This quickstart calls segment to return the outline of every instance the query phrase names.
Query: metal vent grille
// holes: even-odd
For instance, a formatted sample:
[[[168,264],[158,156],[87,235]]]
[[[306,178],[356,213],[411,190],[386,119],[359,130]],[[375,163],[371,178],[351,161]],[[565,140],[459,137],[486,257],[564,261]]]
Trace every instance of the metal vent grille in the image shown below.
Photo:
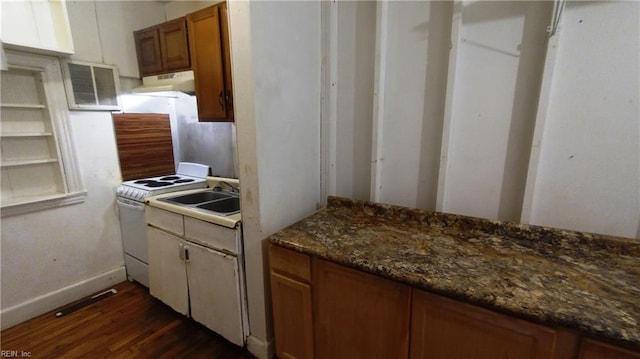
[[[119,80],[117,67],[106,65],[66,60],[63,67],[65,74],[65,86],[69,108],[73,110],[120,110],[118,96]]]

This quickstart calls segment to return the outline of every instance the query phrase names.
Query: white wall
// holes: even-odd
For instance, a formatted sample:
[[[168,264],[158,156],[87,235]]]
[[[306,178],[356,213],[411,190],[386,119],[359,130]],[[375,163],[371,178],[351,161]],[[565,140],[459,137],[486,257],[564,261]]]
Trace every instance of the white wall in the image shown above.
[[[133,31],[155,25],[164,22],[166,18],[164,7],[161,3],[153,1],[66,1],[74,40],[75,53],[72,58],[78,60],[117,65],[121,77],[139,77]]]
[[[239,163],[239,176],[242,186],[242,201],[245,256],[251,337],[248,343],[249,350],[259,357],[267,357],[267,341],[271,339],[270,303],[266,299],[269,295],[266,280],[268,272],[265,268],[265,238],[276,231],[306,216],[315,210],[319,201],[320,177],[320,73],[321,63],[320,24],[321,4],[317,2],[230,2],[229,6],[231,29],[231,40]]]
[[[12,217],[2,218],[2,298],[2,324],[3,328],[63,305],[125,279],[122,246],[114,192],[121,182],[111,112],[69,111],[70,122],[81,171],[88,194],[85,203]],[[67,5],[75,52],[72,59],[118,65],[122,76],[138,76],[132,31],[164,21],[164,10],[161,4],[152,2],[100,2],[68,1]]]
[[[330,6],[337,6],[338,23],[337,66],[336,133],[336,173],[340,174],[336,179],[336,195],[368,200],[371,166],[371,146],[374,56],[375,47],[376,3],[371,1],[340,1]]]
[[[194,1],[184,0],[178,1],[171,1],[164,4],[164,8],[166,20],[171,20],[188,14],[209,6],[225,1],[226,0],[198,0]]]
[[[542,225],[640,238],[640,2],[568,2],[563,14],[551,90],[551,97],[543,135],[537,177],[532,185],[533,199],[530,222]]]
[[[451,116],[444,120],[449,122],[450,131],[443,134],[448,137],[448,146],[443,163],[446,172],[441,184],[441,211],[488,218],[498,218],[506,220],[519,220],[535,119],[535,115],[546,46],[546,27],[551,16],[552,2],[465,2],[456,9],[456,16],[460,16],[461,21],[452,25],[458,27],[458,37],[453,40],[458,52],[452,62],[455,78],[450,96]]]
[[[388,25],[385,30],[387,38],[385,71],[386,85],[378,90],[384,101],[382,124],[381,152],[382,160],[378,163],[381,168],[380,197],[381,202],[421,208],[435,209],[438,172],[446,82],[452,2],[390,2],[388,10]]]
[[[494,219],[510,220],[576,230],[640,238],[640,133],[638,55],[640,10],[637,2],[567,2],[559,32],[548,42],[547,26],[551,23],[553,3],[536,1],[461,1],[457,2],[398,2],[378,3],[377,15],[350,3],[338,6],[338,71],[335,192],[327,193],[359,198],[373,188],[370,198],[381,202]],[[353,58],[370,53],[370,48],[357,49],[345,46],[365,27],[378,32],[376,60],[381,66],[368,75],[359,73],[363,67],[370,71],[370,60],[353,66]],[[370,146],[372,173],[355,179],[355,169],[363,165],[361,154]],[[347,96],[355,89],[372,82],[375,88],[374,98]],[[357,25],[356,18],[378,16],[375,27]],[[362,111],[367,105],[374,109],[372,114]],[[350,27],[342,19],[351,19]],[[353,136],[369,132],[367,137]]]
[[[125,280],[119,224],[115,202],[115,189],[121,182],[111,118],[95,112],[72,112],[70,123],[83,181],[88,191],[86,201],[80,204],[10,217],[2,218],[1,236],[2,246],[1,298],[2,308],[2,327],[5,328],[63,305],[111,285]]]

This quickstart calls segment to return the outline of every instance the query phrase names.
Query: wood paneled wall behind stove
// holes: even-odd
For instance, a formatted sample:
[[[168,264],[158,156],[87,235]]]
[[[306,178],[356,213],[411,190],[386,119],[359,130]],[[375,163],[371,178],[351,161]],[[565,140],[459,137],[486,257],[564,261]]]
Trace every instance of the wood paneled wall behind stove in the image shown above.
[[[171,174],[175,173],[174,157],[169,116],[165,114],[112,114],[121,172],[124,181]]]

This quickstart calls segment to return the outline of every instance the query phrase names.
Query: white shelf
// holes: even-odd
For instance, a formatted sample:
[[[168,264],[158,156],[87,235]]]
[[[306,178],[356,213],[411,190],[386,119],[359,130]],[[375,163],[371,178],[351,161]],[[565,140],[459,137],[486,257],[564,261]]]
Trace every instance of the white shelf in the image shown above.
[[[53,136],[53,132],[17,132],[13,133],[4,133],[0,134],[0,137],[7,138],[15,138],[36,137],[49,137]]]
[[[5,167],[10,167],[27,166],[40,164],[53,163],[57,162],[57,159],[53,158],[48,159],[26,160],[9,161],[5,161],[1,162],[0,167],[7,168]]]
[[[46,106],[41,104],[24,104],[10,103],[6,103],[4,104],[0,104],[0,107],[7,108],[17,108],[36,109],[42,109],[46,108]]]

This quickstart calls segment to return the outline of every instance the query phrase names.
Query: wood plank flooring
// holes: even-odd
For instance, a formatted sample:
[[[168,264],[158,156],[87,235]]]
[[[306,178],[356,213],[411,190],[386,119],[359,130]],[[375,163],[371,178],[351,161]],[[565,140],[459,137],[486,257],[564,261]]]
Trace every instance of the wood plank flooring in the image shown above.
[[[62,317],[56,317],[54,311],[2,331],[0,337],[2,350],[17,350],[19,358],[22,351],[29,353],[31,358],[214,358],[245,359],[254,358],[244,349],[239,348],[203,326],[178,314],[158,300],[150,296],[146,288],[134,282],[124,282],[114,286],[118,293]],[[7,352],[2,352],[3,357],[8,356]]]

